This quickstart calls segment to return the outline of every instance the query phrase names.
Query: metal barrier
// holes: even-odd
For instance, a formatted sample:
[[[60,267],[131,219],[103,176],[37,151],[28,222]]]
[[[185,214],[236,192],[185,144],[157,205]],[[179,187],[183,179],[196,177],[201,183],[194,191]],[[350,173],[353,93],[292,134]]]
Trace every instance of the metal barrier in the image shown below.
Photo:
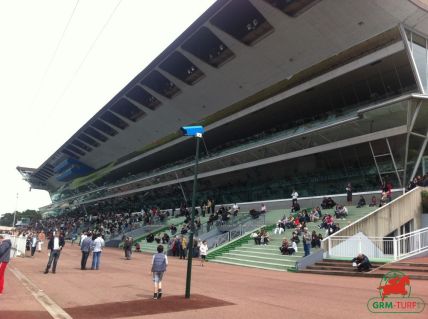
[[[421,229],[405,234],[395,237],[396,243],[395,252],[396,250],[396,259],[400,260],[425,251],[428,251],[428,227]]]
[[[329,257],[354,257],[360,253],[363,253],[370,258],[378,258],[389,259],[397,261],[428,250],[428,227],[395,237],[368,237],[361,233],[351,236],[330,236],[323,240],[323,242],[327,242],[327,250],[326,255]]]
[[[26,237],[15,236],[7,234],[1,234],[3,235],[5,239],[10,239],[12,245],[11,248],[11,252],[10,257],[12,258],[21,256],[25,256],[26,246]]]
[[[328,243],[328,257],[354,257],[363,252],[368,258],[377,258],[394,259],[394,237],[367,237],[363,234],[358,234],[351,237],[340,236],[330,237],[326,239]]]
[[[261,215],[256,219],[252,219],[242,224],[236,225],[236,227],[226,232],[210,238],[208,240],[208,247],[211,248],[217,247],[232,240],[241,236],[255,229],[265,225],[265,215]]]

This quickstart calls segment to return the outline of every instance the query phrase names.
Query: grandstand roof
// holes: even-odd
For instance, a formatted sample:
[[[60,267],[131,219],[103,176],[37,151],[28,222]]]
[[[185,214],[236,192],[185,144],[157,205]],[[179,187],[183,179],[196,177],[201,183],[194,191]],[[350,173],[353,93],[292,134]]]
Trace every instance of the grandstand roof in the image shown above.
[[[54,168],[65,158],[74,158],[91,168],[98,169],[120,158],[124,160],[177,138],[179,127],[193,123],[201,123],[209,127],[226,116],[235,115],[257,102],[260,94],[264,97],[270,97],[314,76],[318,72],[332,67],[332,63],[340,64],[374,45],[369,39],[378,36],[377,42],[385,44],[395,37],[394,32],[385,32],[395,28],[402,23],[421,32],[428,29],[428,13],[422,9],[423,1],[380,0],[342,1],[325,0],[287,1],[266,0],[262,1],[234,0],[219,0],[198,19],[151,63],[134,78],[37,169],[17,168],[29,182],[47,182],[55,188],[62,184],[54,179]],[[333,61],[327,60],[351,48],[355,49]]]

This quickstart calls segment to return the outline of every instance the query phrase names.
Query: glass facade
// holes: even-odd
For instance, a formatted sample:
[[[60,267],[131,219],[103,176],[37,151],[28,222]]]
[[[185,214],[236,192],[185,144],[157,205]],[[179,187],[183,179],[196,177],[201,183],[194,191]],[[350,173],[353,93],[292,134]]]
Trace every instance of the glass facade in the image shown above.
[[[428,91],[428,49],[427,51],[428,46],[426,38],[412,31],[406,30],[406,34],[412,56],[413,57],[421,84],[424,91],[426,94]]]
[[[395,188],[405,185],[421,155],[428,124],[428,103],[423,102],[418,115],[414,122],[413,132],[420,135],[405,133],[405,126],[409,126],[409,105],[415,110],[416,102],[407,100],[396,102],[398,97],[418,91],[414,72],[406,51],[402,50],[382,59],[275,103],[263,109],[263,121],[260,121],[260,112],[251,113],[235,121],[207,132],[204,137],[210,151],[209,156],[202,155],[198,173],[206,173],[242,164],[241,169],[200,179],[198,186],[198,202],[211,196],[219,203],[225,203],[288,198],[294,188],[303,196],[343,193],[346,184],[351,181],[355,192],[380,189],[382,180],[391,182]],[[124,192],[145,188],[152,188],[123,197],[143,197],[145,202],[165,208],[175,207],[182,199],[182,191],[191,194],[192,182],[182,182],[183,189],[176,183],[177,179],[193,177],[193,147],[191,155],[179,152],[176,157],[168,157],[169,163],[158,163],[155,169],[136,165],[128,173],[128,179],[118,182],[117,176],[108,176],[94,187],[109,183],[109,187],[83,197],[84,202],[104,196],[119,196]],[[427,39],[407,31],[411,53],[423,88],[428,90]],[[265,160],[277,156],[310,149],[322,150],[311,155],[312,150],[289,159],[267,164]],[[373,133],[401,127],[396,136],[366,142],[370,138],[380,138]],[[259,166],[243,168],[246,164],[256,161]],[[353,145],[344,146],[342,140],[351,139]],[[374,105],[387,100],[389,104],[379,107]],[[156,188],[158,184],[169,185]]]

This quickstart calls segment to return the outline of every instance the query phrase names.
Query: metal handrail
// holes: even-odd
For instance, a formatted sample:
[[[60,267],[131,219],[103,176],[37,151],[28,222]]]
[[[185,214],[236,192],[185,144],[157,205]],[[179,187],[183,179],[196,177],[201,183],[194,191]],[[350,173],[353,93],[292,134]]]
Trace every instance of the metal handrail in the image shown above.
[[[414,234],[419,233],[421,233],[425,231],[428,231],[428,227],[424,227],[426,228],[419,229],[405,234],[399,235],[394,238],[399,239],[406,237],[409,237]]]

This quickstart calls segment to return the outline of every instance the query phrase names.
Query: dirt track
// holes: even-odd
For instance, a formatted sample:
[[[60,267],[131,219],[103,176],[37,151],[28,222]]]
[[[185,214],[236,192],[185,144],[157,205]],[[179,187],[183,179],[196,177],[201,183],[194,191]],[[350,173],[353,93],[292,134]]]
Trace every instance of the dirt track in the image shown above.
[[[80,252],[76,246],[67,245],[62,253],[56,274],[42,274],[48,258],[46,252],[38,254],[33,258],[19,258],[12,261],[6,274],[5,292],[0,298],[0,319],[41,318],[52,318],[12,273],[9,269],[17,269],[27,277],[56,303],[75,319],[96,318],[149,318],[190,318],[288,318],[354,318],[428,318],[428,308],[422,314],[378,315],[369,312],[366,307],[368,299],[379,296],[376,288],[379,284],[379,279],[373,279],[287,273],[209,263],[204,267],[200,267],[198,261],[194,261],[192,280],[192,300],[184,300],[185,280],[187,262],[170,257],[170,265],[164,279],[164,297],[160,300],[152,300],[152,285],[149,264],[152,256],[134,253],[132,260],[124,260],[122,250],[106,249],[101,256],[101,267],[99,271],[80,271]],[[428,282],[412,280],[412,296],[416,296],[428,301]]]

